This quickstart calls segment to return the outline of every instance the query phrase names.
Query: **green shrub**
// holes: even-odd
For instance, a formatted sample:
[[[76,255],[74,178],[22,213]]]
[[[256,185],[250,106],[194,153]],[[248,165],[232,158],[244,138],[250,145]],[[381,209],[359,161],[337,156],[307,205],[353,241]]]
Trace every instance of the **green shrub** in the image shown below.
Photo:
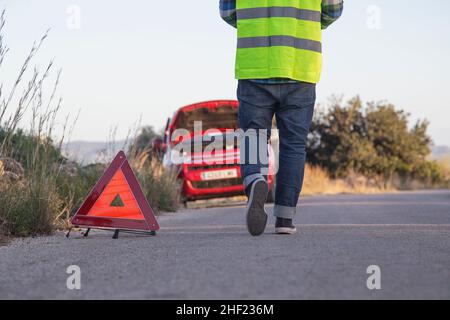
[[[34,181],[24,185],[20,183],[15,184],[0,193],[0,201],[2,228],[6,233],[15,236],[31,236],[43,234],[49,234],[53,232],[55,224],[55,220],[58,216],[63,208],[63,202],[55,190],[54,185],[47,185],[44,183]]]
[[[344,178],[352,172],[358,173],[382,182],[380,187],[388,187],[394,179],[407,180],[415,179],[427,186],[442,184],[445,180],[445,175],[436,163],[429,161],[431,139],[427,133],[428,121],[419,121],[410,128],[409,123],[409,115],[402,110],[398,110],[392,105],[384,102],[376,103],[369,103],[364,108],[360,98],[356,97],[343,106],[340,101],[335,101],[329,110],[317,113],[312,125],[312,132],[309,139],[308,158],[311,163],[327,169],[333,178]]]
[[[426,187],[441,187],[446,186],[447,179],[445,169],[442,165],[435,161],[426,161],[421,164],[415,168],[414,168],[412,176],[413,178],[423,182]]]

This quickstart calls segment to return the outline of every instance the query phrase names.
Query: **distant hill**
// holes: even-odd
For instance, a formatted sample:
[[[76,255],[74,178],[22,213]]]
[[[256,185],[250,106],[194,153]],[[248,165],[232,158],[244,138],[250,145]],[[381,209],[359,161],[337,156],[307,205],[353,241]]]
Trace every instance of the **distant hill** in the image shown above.
[[[69,142],[64,145],[64,153],[70,160],[75,161],[84,165],[90,164],[98,162],[106,162],[112,159],[107,158],[113,156],[120,150],[128,148],[125,141],[118,141],[113,144],[105,142],[72,141],[74,142]]]
[[[97,162],[106,162],[112,159],[107,159],[107,155],[112,156],[120,150],[127,148],[126,142],[124,140],[120,141],[117,141],[113,147],[108,142],[98,142],[76,141],[70,142],[65,145],[65,154],[70,159],[86,165]],[[446,157],[450,158],[450,147],[446,146],[436,146],[432,148],[432,158],[437,160]]]
[[[432,158],[438,160],[436,159],[440,159],[444,157],[449,157],[450,159],[450,147],[446,146],[436,146],[432,148]]]

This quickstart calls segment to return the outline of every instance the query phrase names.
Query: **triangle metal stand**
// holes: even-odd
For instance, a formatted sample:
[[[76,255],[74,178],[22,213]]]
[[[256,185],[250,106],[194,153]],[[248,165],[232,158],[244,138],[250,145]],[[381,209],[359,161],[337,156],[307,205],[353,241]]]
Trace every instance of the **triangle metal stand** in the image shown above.
[[[120,232],[129,234],[142,235],[152,236],[156,236],[156,231],[136,231],[134,230],[116,229],[115,229],[93,228],[97,230],[109,231],[113,231],[114,233],[112,239],[117,239],[119,238],[119,234]],[[92,228],[87,228],[85,232],[83,233],[82,234],[84,238],[88,237],[89,233]],[[70,228],[66,234],[66,238],[69,238],[72,230],[72,228]],[[77,228],[76,225],[75,228]]]

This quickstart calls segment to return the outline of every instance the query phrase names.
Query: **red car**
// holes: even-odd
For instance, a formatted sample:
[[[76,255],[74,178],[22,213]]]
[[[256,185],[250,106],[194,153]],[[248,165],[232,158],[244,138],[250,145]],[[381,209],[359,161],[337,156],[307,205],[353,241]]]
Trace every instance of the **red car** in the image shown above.
[[[193,104],[179,109],[167,123],[163,145],[164,155],[163,161],[165,166],[179,169],[179,177],[182,181],[182,197],[183,201],[243,195],[244,191],[239,163],[240,159],[239,141],[235,132],[238,128],[238,102],[230,100],[218,100]],[[274,201],[274,155],[273,150],[269,143],[269,173],[267,177],[270,191],[268,198],[269,203]]]

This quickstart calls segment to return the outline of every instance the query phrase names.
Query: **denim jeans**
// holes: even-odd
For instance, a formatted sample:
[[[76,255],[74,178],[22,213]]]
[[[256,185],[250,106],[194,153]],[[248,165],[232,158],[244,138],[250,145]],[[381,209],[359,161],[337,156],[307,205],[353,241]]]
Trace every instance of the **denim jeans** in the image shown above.
[[[273,118],[275,115],[280,138],[279,169],[276,178],[276,191],[274,215],[281,218],[291,219],[295,216],[297,204],[303,183],[306,154],[307,139],[314,111],[316,96],[316,85],[302,82],[297,83],[275,84],[264,84],[253,82],[249,80],[240,80],[237,93],[239,102],[239,125],[245,134],[241,137],[241,171],[245,187],[249,186],[252,182],[267,175],[268,161],[262,156],[254,156],[255,153],[267,156],[268,150],[267,142],[270,138]]]

